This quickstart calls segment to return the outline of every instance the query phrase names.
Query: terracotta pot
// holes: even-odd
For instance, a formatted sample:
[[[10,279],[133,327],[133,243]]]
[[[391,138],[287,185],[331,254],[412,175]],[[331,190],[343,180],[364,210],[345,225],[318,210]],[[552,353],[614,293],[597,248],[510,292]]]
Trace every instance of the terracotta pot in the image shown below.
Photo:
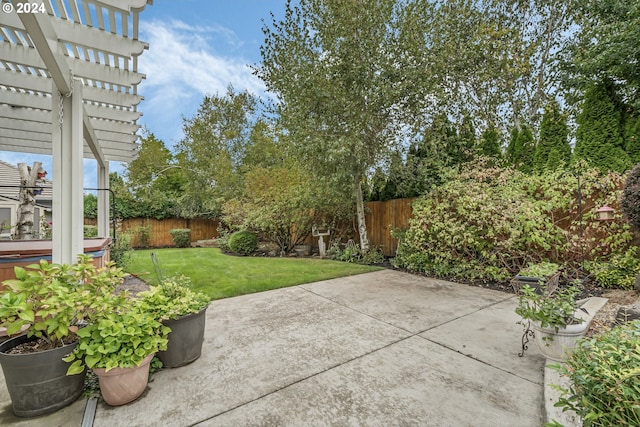
[[[145,391],[148,381],[150,363],[155,354],[151,354],[144,359],[139,366],[128,368],[114,368],[106,372],[105,368],[94,368],[93,371],[98,376],[101,394],[106,403],[112,406],[117,406],[126,404],[138,398]]]
[[[562,362],[566,360],[571,351],[576,345],[577,341],[584,336],[590,326],[591,321],[586,321],[576,325],[568,325],[564,328],[561,328],[556,332],[554,328],[542,328],[537,324],[532,322],[532,327],[535,333],[535,340],[542,354],[549,359]]]

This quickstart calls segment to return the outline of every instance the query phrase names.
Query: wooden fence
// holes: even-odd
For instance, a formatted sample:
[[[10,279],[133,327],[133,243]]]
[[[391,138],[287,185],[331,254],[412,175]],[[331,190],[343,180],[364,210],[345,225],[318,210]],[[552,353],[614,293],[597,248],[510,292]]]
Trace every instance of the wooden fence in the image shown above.
[[[144,218],[122,219],[119,228],[120,232],[125,232],[130,234],[132,238],[131,246],[138,248],[143,246],[142,236],[148,231],[148,247],[164,247],[175,246],[169,231],[172,229],[187,228],[191,229],[191,241],[195,242],[199,240],[209,239],[217,237],[218,220],[209,219],[185,219],[173,218],[160,220]],[[365,207],[367,228],[370,245],[380,247],[386,256],[394,256],[399,241],[391,236],[391,230],[399,228],[407,228],[412,214],[412,206],[413,198],[406,199],[398,199],[382,202],[367,202]],[[331,235],[357,235],[356,230],[331,230]],[[97,220],[91,219],[85,219],[85,225],[95,225]],[[317,245],[317,239],[309,237],[308,242]],[[325,243],[329,242],[325,238]]]
[[[392,229],[406,229],[412,216],[412,204],[415,198],[405,198],[386,201],[367,202],[365,209],[365,219],[367,227],[367,232],[370,245],[380,247],[385,256],[395,256],[399,240],[391,236]]]
[[[145,218],[133,218],[124,220],[120,223],[119,232],[129,233],[132,238],[131,246],[137,248],[144,246],[143,237],[148,231],[148,240],[147,245],[150,247],[162,247],[175,246],[169,231],[173,229],[187,228],[191,230],[191,242],[213,238],[217,237],[218,221],[211,219],[188,219],[172,218],[160,220]],[[96,221],[91,219],[85,219],[85,225],[95,225]]]

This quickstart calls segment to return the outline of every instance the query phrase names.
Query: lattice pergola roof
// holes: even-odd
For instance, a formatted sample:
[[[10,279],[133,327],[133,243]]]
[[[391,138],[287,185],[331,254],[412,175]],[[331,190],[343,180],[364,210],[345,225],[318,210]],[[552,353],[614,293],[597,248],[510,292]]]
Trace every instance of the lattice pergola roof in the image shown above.
[[[0,17],[0,150],[52,155],[52,128],[65,119],[65,113],[59,96],[51,96],[54,90],[67,97],[72,94],[74,80],[82,83],[82,130],[84,158],[95,158],[100,165],[110,161],[129,162],[135,158],[137,151],[137,120],[141,115],[137,108],[142,98],[138,95],[137,86],[145,76],[137,71],[137,58],[149,45],[138,40],[138,21],[140,11],[153,0],[38,0],[37,4],[43,3],[44,13],[32,11],[33,2],[2,0],[3,10]],[[32,12],[18,14],[18,10]]]
[[[53,170],[53,209],[52,261],[71,265],[83,250],[83,158],[96,158],[97,165],[98,199],[98,232],[101,237],[108,237],[109,201],[109,161],[131,162],[137,154],[137,119],[142,115],[136,108],[142,99],[137,92],[137,86],[145,76],[137,71],[137,57],[149,46],[138,40],[139,14],[151,0],[2,0],[0,17],[0,150],[40,154],[51,154]]]

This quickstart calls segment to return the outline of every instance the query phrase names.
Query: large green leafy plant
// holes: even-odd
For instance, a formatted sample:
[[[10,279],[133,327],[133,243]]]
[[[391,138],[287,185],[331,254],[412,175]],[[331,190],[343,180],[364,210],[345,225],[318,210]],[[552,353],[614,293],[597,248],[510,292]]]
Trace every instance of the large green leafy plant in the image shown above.
[[[43,339],[47,343],[41,349],[55,348],[75,341],[80,326],[90,321],[123,278],[122,270],[111,264],[103,268],[96,268],[87,255],[79,255],[77,264],[71,265],[50,264],[43,260],[38,264],[29,265],[26,269],[19,267],[14,268],[16,279],[6,280],[3,284],[7,287],[0,297],[0,323],[7,328],[7,334],[14,334],[28,326],[28,335]]]
[[[134,303],[124,293],[120,295],[113,295],[104,300],[99,315],[88,325],[78,330],[77,334],[79,338],[78,344],[72,353],[62,360],[73,362],[68,369],[67,375],[77,374],[83,372],[85,368],[104,368],[108,371],[117,367],[124,368],[138,366],[148,356],[160,350],[166,350],[167,344],[167,339],[170,329],[162,325],[153,315]]]
[[[585,427],[594,426],[640,426],[640,362],[640,320],[625,325],[617,327],[588,339],[583,339],[572,352],[565,364],[557,365],[553,367],[571,380],[568,387],[560,390],[564,393],[556,405],[574,411],[582,418]]]
[[[559,288],[549,295],[544,286],[542,293],[537,293],[534,289],[529,286],[525,286],[521,289],[517,307],[514,311],[525,320],[529,320],[537,323],[544,328],[553,328],[557,330],[571,324],[579,324],[584,321],[580,318],[575,316],[576,304],[575,299],[579,292],[579,288],[575,284],[567,287]]]

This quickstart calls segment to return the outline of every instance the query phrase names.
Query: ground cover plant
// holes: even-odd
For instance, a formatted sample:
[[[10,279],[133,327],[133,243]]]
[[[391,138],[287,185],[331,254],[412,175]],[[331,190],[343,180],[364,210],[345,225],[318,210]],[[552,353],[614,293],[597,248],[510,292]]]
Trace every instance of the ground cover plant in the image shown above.
[[[304,258],[239,257],[222,254],[219,248],[189,248],[183,249],[170,248],[155,250],[164,277],[183,275],[191,279],[192,289],[203,293],[212,299],[218,299],[335,278],[379,270],[378,267],[327,260]],[[138,250],[133,252],[131,261],[125,270],[152,284],[158,284],[158,279],[154,271],[149,250]]]

